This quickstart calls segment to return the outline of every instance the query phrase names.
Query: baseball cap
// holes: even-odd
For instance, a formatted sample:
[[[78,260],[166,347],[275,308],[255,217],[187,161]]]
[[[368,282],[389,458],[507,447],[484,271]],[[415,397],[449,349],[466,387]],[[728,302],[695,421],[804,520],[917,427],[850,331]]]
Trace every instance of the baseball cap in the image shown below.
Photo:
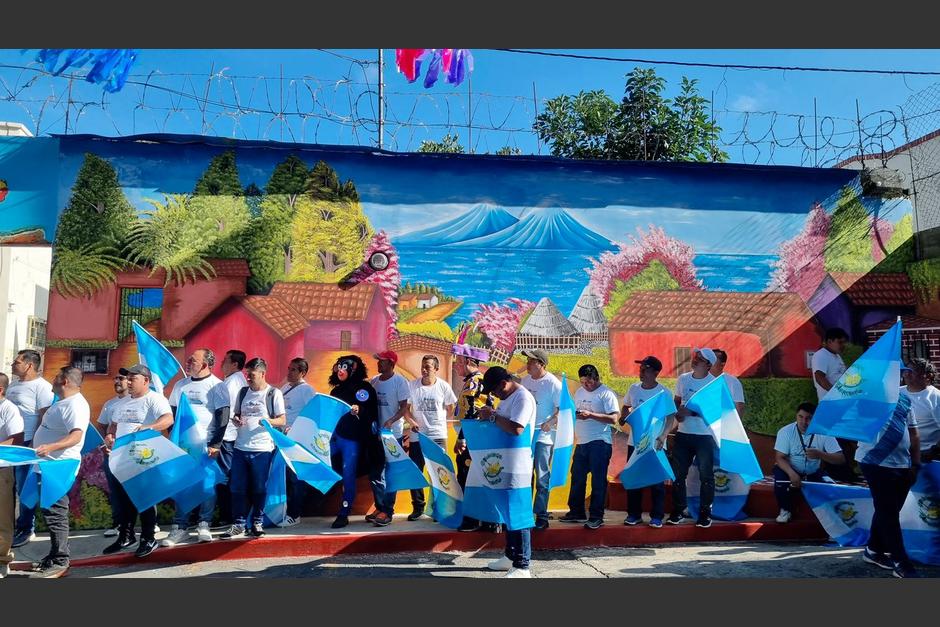
[[[500,383],[507,380],[515,380],[515,377],[504,368],[499,366],[495,366],[490,368],[484,373],[481,391],[485,394],[491,393],[496,386]]]
[[[373,354],[373,358],[377,360],[390,360],[393,364],[397,364],[398,359],[398,355],[394,351],[389,350]]]
[[[662,362],[654,356],[645,356],[642,360],[636,360],[633,362],[650,368],[653,370],[658,372],[662,370],[663,366]]]
[[[521,351],[521,355],[528,358],[532,358],[540,361],[543,365],[547,366],[549,361],[549,357],[546,351],[539,349],[529,349]]]
[[[133,374],[138,374],[143,376],[149,379],[152,379],[152,375],[150,369],[146,366],[142,364],[137,364],[129,368],[120,368],[118,373],[124,376],[129,376]]]
[[[712,349],[706,347],[694,349],[694,353],[698,353],[711,364],[713,365],[717,362],[717,358],[715,354]]]

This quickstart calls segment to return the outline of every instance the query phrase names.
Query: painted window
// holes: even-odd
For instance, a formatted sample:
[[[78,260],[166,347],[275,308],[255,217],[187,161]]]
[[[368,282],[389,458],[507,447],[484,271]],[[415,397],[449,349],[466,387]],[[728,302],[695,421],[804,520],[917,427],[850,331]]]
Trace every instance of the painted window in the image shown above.
[[[351,331],[344,330],[340,332],[340,350],[346,350],[351,349],[351,345],[352,335]]]
[[[136,320],[139,324],[144,325],[160,318],[162,314],[163,290],[158,288],[122,288],[119,318],[118,335],[118,340],[122,341],[132,334],[132,321]]]
[[[675,376],[691,371],[691,347],[675,347],[674,352]]]
[[[71,362],[72,366],[80,368],[83,373],[98,374],[108,374],[108,361],[109,351],[105,349],[73,349],[71,353]]]
[[[27,343],[30,348],[41,351],[44,350],[46,343],[46,321],[35,316],[29,316],[28,322]]]

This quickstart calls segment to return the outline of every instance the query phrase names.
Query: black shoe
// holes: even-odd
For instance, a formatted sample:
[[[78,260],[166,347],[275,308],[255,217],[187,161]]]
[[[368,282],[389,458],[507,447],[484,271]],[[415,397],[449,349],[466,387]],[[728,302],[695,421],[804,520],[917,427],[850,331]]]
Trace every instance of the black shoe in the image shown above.
[[[666,523],[672,525],[677,525],[681,523],[686,517],[681,513],[673,513],[666,519]]]
[[[879,553],[871,550],[867,547],[865,547],[862,554],[862,560],[866,562],[887,570],[895,570],[895,563],[889,556],[883,553]]]
[[[538,518],[535,522],[535,530],[544,530],[549,528],[549,520],[545,518]]]
[[[589,520],[585,515],[578,515],[571,512],[568,512],[559,519],[560,522],[569,523],[585,523]]]
[[[66,575],[69,570],[69,565],[54,563],[45,559],[35,567],[30,575],[31,578],[60,578]]]
[[[336,529],[342,528],[348,525],[348,517],[344,515],[338,515],[337,517],[331,525],[331,528]]]
[[[133,545],[137,542],[136,534],[129,535],[119,535],[117,539],[114,542],[103,549],[102,553],[106,555],[119,552]]]
[[[238,524],[232,524],[228,530],[220,535],[220,539],[238,539],[246,537],[246,530],[244,525]]]
[[[135,552],[135,557],[139,558],[143,558],[151,554],[157,547],[157,542],[153,539],[141,539],[137,549]]]
[[[461,524],[457,529],[458,531],[463,532],[470,532],[477,531],[481,526],[479,522],[473,521],[464,520]]]
[[[413,511],[407,518],[408,521],[416,521],[420,519],[424,512],[423,508],[421,509],[414,509]]]
[[[920,574],[918,573],[910,562],[896,562],[892,572],[893,576],[899,578],[920,578]]]
[[[594,530],[599,528],[604,525],[603,519],[590,519],[584,524],[584,528]]]
[[[252,526],[251,530],[247,533],[250,537],[259,538],[265,536],[266,534],[261,524],[257,524]]]
[[[32,531],[27,529],[18,531],[14,534],[11,545],[12,548],[17,548],[23,546],[36,539],[36,534]]]
[[[704,515],[699,517],[697,521],[695,526],[701,528],[709,528],[712,524],[712,518],[706,515]]]
[[[497,523],[481,523],[478,530],[482,532],[491,533],[501,533],[501,525]]]

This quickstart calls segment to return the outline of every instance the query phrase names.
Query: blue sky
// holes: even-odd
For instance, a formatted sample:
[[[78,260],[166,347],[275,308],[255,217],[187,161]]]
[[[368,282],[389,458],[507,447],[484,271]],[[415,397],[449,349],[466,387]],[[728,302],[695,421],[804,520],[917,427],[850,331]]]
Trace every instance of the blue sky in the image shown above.
[[[133,70],[135,82],[150,81],[152,86],[128,85],[118,94],[104,96],[100,87],[77,82],[72,87],[72,99],[80,104],[69,109],[70,132],[115,135],[150,132],[201,133],[240,138],[369,145],[375,143],[374,125],[361,121],[375,119],[376,99],[367,92],[376,86],[378,66],[353,64],[348,58],[375,61],[377,50],[144,50]],[[385,50],[389,119],[386,147],[402,150],[415,149],[422,139],[438,139],[450,128],[477,152],[494,151],[505,144],[519,147],[526,154],[540,150],[530,128],[534,113],[533,88],[538,101],[579,90],[604,89],[617,100],[623,95],[624,77],[633,64],[540,57],[479,49],[473,50],[476,65],[470,83],[455,87],[441,81],[430,89],[408,82],[394,69],[394,50]],[[910,96],[940,81],[939,76],[895,76],[674,67],[653,66],[670,83],[669,96],[683,75],[698,79],[702,95],[712,99],[726,142],[738,138],[743,126],[756,143],[727,149],[734,162],[800,165],[814,161],[797,139],[797,119],[782,114],[804,115],[805,137],[812,144],[814,96],[819,118],[830,116],[838,147],[818,155],[827,164],[851,149],[856,102],[868,125],[888,123]],[[937,71],[940,67],[940,50],[577,50],[579,54],[715,63]],[[30,64],[31,53],[0,50],[0,119],[19,121],[43,133],[64,133],[68,80],[44,78],[23,89],[34,74],[16,67]],[[472,102],[474,126],[498,127],[504,130],[475,130],[469,139],[466,130],[468,91]],[[781,143],[794,142],[794,147],[772,149],[767,140],[772,111],[779,112],[772,130]],[[287,113],[283,121],[257,111],[282,109]],[[897,143],[904,142],[899,127],[890,134]],[[207,86],[210,71],[216,76]]]

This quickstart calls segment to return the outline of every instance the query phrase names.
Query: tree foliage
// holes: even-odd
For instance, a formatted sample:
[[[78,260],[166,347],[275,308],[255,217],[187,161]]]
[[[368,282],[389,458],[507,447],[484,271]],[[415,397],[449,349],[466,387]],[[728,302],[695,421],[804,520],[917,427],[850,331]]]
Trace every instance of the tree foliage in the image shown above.
[[[438,142],[427,140],[422,141],[417,151],[423,153],[449,153],[454,154],[461,153],[465,153],[465,147],[459,143],[459,137],[456,133],[455,135],[447,134]]]
[[[286,279],[294,281],[332,282],[339,280],[361,265],[365,248],[373,234],[371,227],[358,201],[344,200],[331,201],[311,198],[305,195],[298,201],[292,231],[292,243],[293,263]]]
[[[780,248],[771,283],[778,291],[796,292],[807,302],[822,281],[826,273],[824,253],[829,232],[831,219],[821,204],[815,203],[805,222],[803,230],[794,238],[783,243]]]
[[[125,264],[124,260],[112,254],[114,250],[107,245],[90,243],[75,248],[56,247],[50,281],[54,290],[68,298],[89,297],[115,279],[115,272],[121,269]]]
[[[641,291],[660,291],[681,289],[679,283],[674,279],[661,261],[653,259],[647,267],[626,281],[616,278],[608,302],[603,309],[606,319],[611,320],[634,293]]]
[[[193,194],[197,195],[220,196],[242,196],[243,189],[239,179],[236,161],[236,155],[234,150],[230,150],[213,157],[207,169],[196,183]]]
[[[872,236],[871,219],[867,210],[859,197],[852,189],[845,187],[841,191],[835,210],[831,214],[830,228],[825,247],[825,271],[830,272],[868,273],[875,265],[872,253]]]
[[[136,212],[126,197],[118,181],[117,173],[109,162],[91,153],[86,153],[72,188],[70,199],[59,219],[55,240],[55,247],[75,251],[92,244],[111,248],[113,254],[118,254],[123,248],[131,225],[136,217]]]

